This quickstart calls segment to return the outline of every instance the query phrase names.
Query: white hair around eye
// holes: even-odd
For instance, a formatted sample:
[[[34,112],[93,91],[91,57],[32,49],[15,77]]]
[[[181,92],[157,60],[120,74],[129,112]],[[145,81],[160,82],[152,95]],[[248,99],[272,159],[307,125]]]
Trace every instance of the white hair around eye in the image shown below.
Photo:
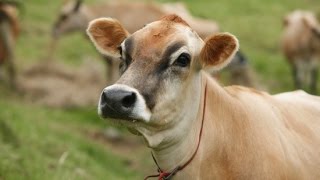
[[[187,47],[185,46],[182,47],[172,54],[171,54],[170,58],[169,65],[172,65],[181,54],[185,53],[190,54],[190,53]]]

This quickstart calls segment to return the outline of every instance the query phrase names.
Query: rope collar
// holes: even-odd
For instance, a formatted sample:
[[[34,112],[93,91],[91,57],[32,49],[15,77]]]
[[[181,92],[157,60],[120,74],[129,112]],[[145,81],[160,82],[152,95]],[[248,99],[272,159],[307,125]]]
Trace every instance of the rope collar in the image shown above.
[[[205,85],[204,99],[203,114],[202,118],[201,127],[199,135],[199,138],[196,150],[195,151],[191,157],[186,163],[181,166],[177,166],[175,169],[170,172],[166,172],[161,169],[154,156],[152,152],[151,153],[153,159],[158,169],[158,174],[146,176],[144,180],[146,180],[150,178],[154,178],[158,177],[158,180],[170,180],[177,172],[182,170],[188,165],[189,165],[196,155],[200,145],[202,135],[204,120],[205,115],[206,97],[206,87]]]

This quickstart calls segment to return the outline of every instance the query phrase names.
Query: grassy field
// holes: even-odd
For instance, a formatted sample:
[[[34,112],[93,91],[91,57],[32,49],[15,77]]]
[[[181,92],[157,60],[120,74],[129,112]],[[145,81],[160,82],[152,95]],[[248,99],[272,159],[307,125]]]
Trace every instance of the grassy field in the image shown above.
[[[110,143],[97,139],[94,134],[103,132],[108,125],[103,122],[97,117],[95,107],[90,107],[66,109],[43,107],[21,99],[20,96],[8,90],[0,83],[0,180],[15,179],[140,179],[151,169],[152,162],[146,150],[141,150],[139,141],[135,138],[134,149],[130,145],[115,147]],[[289,68],[279,50],[279,41],[281,34],[282,19],[285,14],[295,9],[307,9],[320,12],[320,0],[270,0],[266,1],[256,0],[184,0],[193,14],[200,17],[216,20],[223,30],[235,34],[240,40],[241,48],[249,59],[259,82],[272,93],[293,90]],[[25,11],[22,15],[22,34],[17,45],[17,64],[19,73],[26,67],[44,60],[50,39],[50,28],[63,1],[52,1],[28,0],[25,4]],[[92,57],[92,63],[99,63],[103,65],[91,43],[84,38],[82,33],[77,33],[69,36],[61,40],[53,58],[68,66],[77,68],[85,57]],[[89,3],[102,2],[105,0],[93,0]],[[165,0],[159,2],[170,2]],[[126,131],[123,136],[127,136]]]

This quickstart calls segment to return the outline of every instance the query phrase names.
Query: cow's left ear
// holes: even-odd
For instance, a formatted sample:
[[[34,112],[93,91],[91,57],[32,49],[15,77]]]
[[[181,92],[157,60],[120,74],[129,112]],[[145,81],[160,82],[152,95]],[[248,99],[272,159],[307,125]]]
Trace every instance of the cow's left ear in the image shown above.
[[[202,49],[200,55],[200,61],[202,65],[203,68],[209,67],[213,69],[214,70],[219,70],[228,65],[231,60],[239,48],[239,44],[237,38],[233,35],[229,33],[221,33],[213,35],[205,40],[205,44]]]

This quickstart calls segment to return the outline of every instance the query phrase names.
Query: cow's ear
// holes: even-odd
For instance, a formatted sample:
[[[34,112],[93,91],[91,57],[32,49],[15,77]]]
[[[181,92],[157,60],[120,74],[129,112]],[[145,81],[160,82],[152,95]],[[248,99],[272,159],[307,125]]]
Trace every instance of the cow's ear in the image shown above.
[[[212,36],[206,39],[203,47],[200,54],[201,62],[201,63],[204,69],[205,68],[209,67],[210,69],[217,70],[221,69],[227,65],[231,60],[239,48],[239,44],[237,39],[234,35],[227,33],[220,33]]]
[[[320,26],[317,21],[315,17],[314,21],[310,21],[312,20],[305,18],[307,17],[303,17],[302,20],[305,26],[310,29],[310,31],[314,34],[312,35],[316,35],[313,37],[320,38]]]
[[[128,31],[124,29],[124,28],[116,19],[108,18],[100,18],[90,22],[87,31],[87,33],[93,43],[100,53],[104,54],[105,55],[116,57],[120,57],[120,51],[119,47],[120,45],[129,35]]]

